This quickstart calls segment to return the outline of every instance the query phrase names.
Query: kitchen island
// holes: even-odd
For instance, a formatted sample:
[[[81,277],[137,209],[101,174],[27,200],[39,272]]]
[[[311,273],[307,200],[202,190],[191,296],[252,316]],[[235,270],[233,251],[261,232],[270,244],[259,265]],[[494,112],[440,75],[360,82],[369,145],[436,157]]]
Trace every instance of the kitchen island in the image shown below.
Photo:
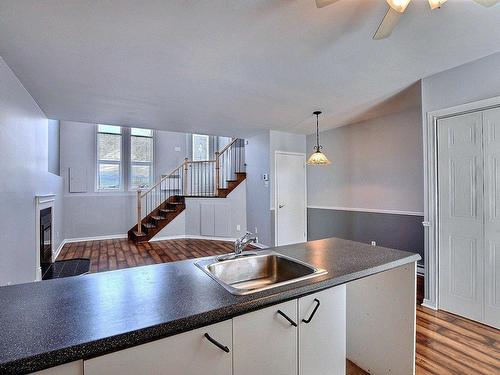
[[[143,374],[154,373],[160,359],[170,366],[176,362],[183,366],[184,357],[177,350],[194,342],[193,352],[184,355],[193,362],[204,360],[208,350],[214,350],[213,358],[207,359],[225,368],[218,373],[245,373],[232,367],[249,360],[245,344],[253,342],[243,328],[257,326],[259,315],[268,311],[288,328],[287,337],[294,346],[288,350],[286,359],[300,374],[301,359],[292,352],[301,353],[300,338],[308,335],[300,330],[301,322],[308,319],[323,293],[333,292],[342,308],[332,320],[338,327],[344,318],[345,355],[360,367],[375,373],[414,374],[416,262],[421,258],[416,254],[332,238],[273,248],[277,252],[325,270],[326,274],[302,281],[248,295],[233,295],[197,267],[194,260],[176,262],[5,287],[0,288],[0,374],[28,373],[47,369],[40,374],[84,374],[92,374],[104,365],[114,375],[113,368],[132,359],[130,365],[144,366]],[[197,363],[192,366],[207,369],[202,373],[209,374],[212,363]],[[322,346],[311,343],[302,346],[312,352],[320,350]],[[279,309],[289,318],[290,324],[276,313]],[[272,342],[275,338],[270,331],[267,341]],[[238,350],[236,341],[241,342],[242,350]],[[173,375],[180,371],[170,367]]]

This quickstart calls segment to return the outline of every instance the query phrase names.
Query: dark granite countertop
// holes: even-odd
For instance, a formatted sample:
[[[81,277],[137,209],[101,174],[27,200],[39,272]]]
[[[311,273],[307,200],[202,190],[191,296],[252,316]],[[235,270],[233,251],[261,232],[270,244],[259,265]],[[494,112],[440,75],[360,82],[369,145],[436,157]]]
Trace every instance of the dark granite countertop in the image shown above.
[[[35,371],[80,359],[89,358],[229,319],[235,316],[403,265],[421,259],[415,254],[333,238],[273,248],[274,250],[327,270],[328,274],[286,286],[245,296],[232,295],[193,264],[196,260],[189,260],[54,280],[10,286],[0,288],[0,374],[17,374]]]

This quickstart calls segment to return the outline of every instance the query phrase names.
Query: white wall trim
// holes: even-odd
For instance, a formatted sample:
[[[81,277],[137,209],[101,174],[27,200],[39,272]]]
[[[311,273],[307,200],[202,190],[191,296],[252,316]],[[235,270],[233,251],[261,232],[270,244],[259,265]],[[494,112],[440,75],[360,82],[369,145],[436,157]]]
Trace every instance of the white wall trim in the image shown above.
[[[343,211],[365,212],[372,213],[394,214],[397,215],[422,216],[424,216],[424,212],[409,211],[391,210],[384,209],[362,208],[344,207],[328,206],[324,206],[308,205],[307,208],[320,209],[325,209]]]
[[[54,246],[53,241],[55,237],[55,194],[48,194],[44,195],[36,195],[34,208],[35,214],[35,281],[41,281],[42,277],[40,253],[40,249],[39,247],[41,235],[40,232],[40,212],[44,209],[51,208],[51,247],[50,251],[52,257],[54,253],[53,248]]]
[[[274,196],[274,210],[272,207],[271,210],[275,212],[274,229],[274,246],[278,246],[278,221],[279,217],[278,206],[278,195],[277,160],[277,155],[279,154],[286,155],[303,156],[304,162],[304,169],[306,168],[306,154],[298,152],[292,152],[276,150],[274,154]],[[308,171],[304,170],[304,184],[305,184],[304,199],[305,208],[304,213],[305,222],[304,233],[305,241],[307,241],[307,172]]]
[[[61,251],[65,244],[67,243],[66,239],[65,239],[63,240],[62,240],[55,252],[53,254],[52,258],[52,262],[55,262]]]
[[[467,103],[460,105],[429,112],[423,117],[423,135],[424,179],[424,233],[425,239],[424,243],[425,271],[425,296],[423,305],[430,308],[435,309],[439,309],[439,229],[438,225],[439,221],[438,214],[437,157],[437,124],[439,119],[455,116],[472,112],[487,110],[493,108],[500,107],[500,97],[494,97],[488,99]]]

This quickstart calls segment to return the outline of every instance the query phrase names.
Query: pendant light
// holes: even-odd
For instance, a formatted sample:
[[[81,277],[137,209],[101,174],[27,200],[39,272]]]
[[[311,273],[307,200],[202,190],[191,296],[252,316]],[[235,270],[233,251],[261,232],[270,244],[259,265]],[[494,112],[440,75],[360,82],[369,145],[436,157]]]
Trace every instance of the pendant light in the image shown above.
[[[309,165],[326,165],[331,164],[331,163],[322,151],[321,152],[322,147],[319,143],[319,115],[323,112],[319,111],[316,111],[312,113],[317,116],[316,117],[316,146],[314,146],[315,152],[311,154],[311,155],[307,161],[308,166]]]

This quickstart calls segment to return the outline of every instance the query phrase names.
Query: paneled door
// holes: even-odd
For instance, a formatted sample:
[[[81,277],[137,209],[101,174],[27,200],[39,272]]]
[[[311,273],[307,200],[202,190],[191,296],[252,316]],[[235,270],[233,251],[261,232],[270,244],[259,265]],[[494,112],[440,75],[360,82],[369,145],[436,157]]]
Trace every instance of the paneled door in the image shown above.
[[[483,126],[485,178],[485,226],[484,230],[485,236],[485,254],[486,258],[485,267],[485,296],[484,319],[485,323],[496,327],[500,327],[500,108],[489,110],[483,113]]]
[[[276,162],[275,167],[276,182],[275,186],[276,218],[276,245],[278,246],[302,242],[306,242],[306,186],[305,155],[292,153],[276,152],[275,157]]]
[[[439,307],[443,309],[471,319],[481,321],[483,316],[483,299],[484,284],[483,280],[484,254],[483,211],[484,207],[483,192],[483,159],[482,112],[478,112],[438,120],[438,180],[439,192],[438,197],[439,215]]]

